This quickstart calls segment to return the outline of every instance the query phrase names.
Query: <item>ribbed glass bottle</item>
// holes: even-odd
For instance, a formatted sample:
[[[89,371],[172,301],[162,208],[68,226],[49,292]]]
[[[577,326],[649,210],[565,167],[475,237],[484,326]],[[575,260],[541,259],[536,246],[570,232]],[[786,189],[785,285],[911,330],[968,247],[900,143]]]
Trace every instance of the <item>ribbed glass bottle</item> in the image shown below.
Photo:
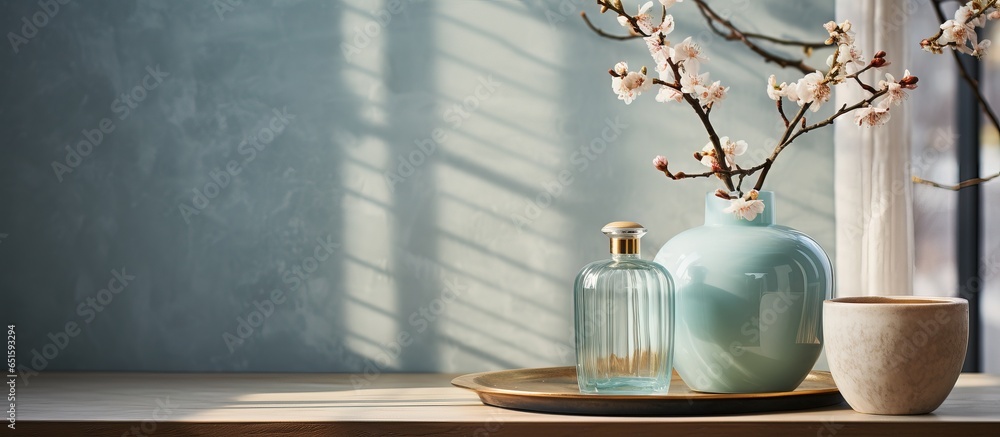
[[[592,263],[583,268],[577,277],[574,292],[578,388],[585,393],[628,394],[666,394],[670,385],[673,353],[674,293],[673,283],[667,270],[654,262],[642,260],[639,256],[639,239],[647,231],[641,225],[631,222],[613,222],[601,230],[611,238],[612,259]]]

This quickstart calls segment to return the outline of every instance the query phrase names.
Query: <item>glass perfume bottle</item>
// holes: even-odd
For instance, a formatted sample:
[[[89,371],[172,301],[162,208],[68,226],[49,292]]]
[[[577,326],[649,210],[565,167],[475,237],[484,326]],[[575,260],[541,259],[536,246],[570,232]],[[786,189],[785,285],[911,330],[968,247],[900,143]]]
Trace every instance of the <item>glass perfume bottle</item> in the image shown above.
[[[611,259],[594,262],[583,268],[576,278],[574,292],[577,367],[578,384],[581,392],[609,394],[664,394],[668,391],[672,371],[674,324],[675,315],[673,282],[667,270],[660,265],[640,258],[640,239],[646,232],[645,228],[635,222],[612,222],[601,229],[610,239]]]

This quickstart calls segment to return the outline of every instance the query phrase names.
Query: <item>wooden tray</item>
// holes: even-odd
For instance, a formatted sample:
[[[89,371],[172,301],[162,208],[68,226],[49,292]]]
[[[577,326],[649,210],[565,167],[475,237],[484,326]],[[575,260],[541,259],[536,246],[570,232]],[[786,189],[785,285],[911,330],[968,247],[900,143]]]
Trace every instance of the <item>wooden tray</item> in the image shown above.
[[[619,395],[581,394],[578,389],[575,366],[559,367],[508,370],[464,375],[451,380],[453,385],[475,391],[484,404],[511,409],[565,414],[628,416],[673,416],[733,414],[806,409],[835,405],[844,401],[829,372],[812,371],[795,391],[787,392],[740,394],[716,394],[691,391],[675,371],[668,395],[641,395],[637,396]]]

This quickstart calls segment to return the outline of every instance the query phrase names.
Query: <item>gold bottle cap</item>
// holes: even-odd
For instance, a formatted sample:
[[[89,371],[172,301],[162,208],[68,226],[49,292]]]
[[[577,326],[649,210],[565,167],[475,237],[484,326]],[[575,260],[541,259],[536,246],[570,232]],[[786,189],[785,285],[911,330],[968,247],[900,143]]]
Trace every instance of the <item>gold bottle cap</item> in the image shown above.
[[[610,252],[613,254],[639,254],[640,251],[639,240],[647,231],[643,226],[635,222],[623,221],[610,222],[602,228],[602,232],[606,234],[610,239]]]

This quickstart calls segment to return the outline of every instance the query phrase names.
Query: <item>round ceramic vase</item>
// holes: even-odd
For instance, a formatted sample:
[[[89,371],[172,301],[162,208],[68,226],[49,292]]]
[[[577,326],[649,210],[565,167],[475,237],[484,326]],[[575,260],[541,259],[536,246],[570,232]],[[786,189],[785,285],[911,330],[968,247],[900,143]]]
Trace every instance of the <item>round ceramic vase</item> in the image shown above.
[[[731,202],[710,194],[706,195],[705,224],[678,234],[661,248],[654,260],[669,270],[676,283],[677,321],[675,335],[675,368],[688,386],[697,391],[720,393],[751,393],[792,391],[801,383],[815,364],[822,347],[822,302],[832,296],[833,280],[830,259],[815,240],[795,229],[775,224],[775,203],[773,192],[758,193],[766,208],[751,221],[723,211]]]

